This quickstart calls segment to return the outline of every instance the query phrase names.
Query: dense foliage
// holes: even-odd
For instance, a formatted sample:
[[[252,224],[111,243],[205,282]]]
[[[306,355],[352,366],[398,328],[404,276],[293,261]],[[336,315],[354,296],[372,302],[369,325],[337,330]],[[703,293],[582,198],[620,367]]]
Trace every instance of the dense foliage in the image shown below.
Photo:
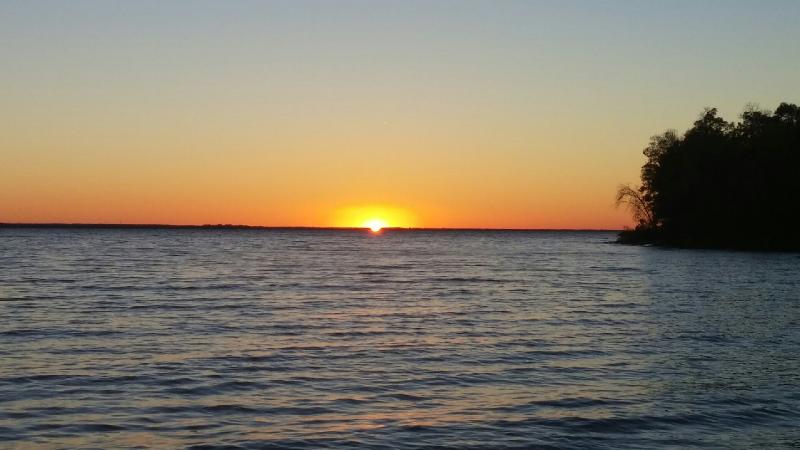
[[[653,137],[644,152],[647,159],[641,171],[641,187],[622,186],[618,191],[617,202],[627,204],[633,212],[638,224],[634,230],[627,230],[620,235],[622,242],[648,242],[677,246],[763,249],[800,249],[798,222],[800,215],[800,109],[797,105],[783,103],[772,113],[748,107],[737,124],[728,122],[717,116],[717,109],[707,109],[682,137],[672,130]]]

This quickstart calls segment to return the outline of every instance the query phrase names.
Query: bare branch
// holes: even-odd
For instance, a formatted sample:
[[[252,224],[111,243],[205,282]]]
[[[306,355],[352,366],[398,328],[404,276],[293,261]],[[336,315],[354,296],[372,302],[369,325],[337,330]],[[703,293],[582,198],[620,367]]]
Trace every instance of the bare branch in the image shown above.
[[[632,187],[626,184],[618,187],[617,193],[615,199],[615,206],[619,207],[624,205],[632,214],[635,220],[641,225],[652,227],[655,221],[653,214],[648,202],[645,199],[640,189]]]

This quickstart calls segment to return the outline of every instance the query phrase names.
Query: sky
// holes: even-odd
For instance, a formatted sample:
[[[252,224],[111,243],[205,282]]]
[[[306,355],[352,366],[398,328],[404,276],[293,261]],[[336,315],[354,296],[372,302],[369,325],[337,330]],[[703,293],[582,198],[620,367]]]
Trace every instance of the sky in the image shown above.
[[[685,131],[706,106],[715,106],[730,121],[750,102],[772,110],[782,101],[800,103],[800,2],[796,1],[372,1],[4,1],[0,10],[0,222],[239,224],[274,226],[358,226],[377,218],[391,226],[505,228],[619,228],[633,224],[627,213],[612,206],[617,185],[637,182],[648,137],[672,128]]]

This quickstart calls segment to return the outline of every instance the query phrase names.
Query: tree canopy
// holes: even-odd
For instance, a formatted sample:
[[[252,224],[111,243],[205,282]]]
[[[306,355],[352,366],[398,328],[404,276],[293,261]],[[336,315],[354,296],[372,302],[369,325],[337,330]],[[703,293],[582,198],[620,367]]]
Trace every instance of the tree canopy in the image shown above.
[[[751,106],[744,111],[739,122],[728,122],[718,116],[717,108],[707,108],[682,136],[671,130],[653,137],[643,152],[647,159],[641,170],[641,187],[622,186],[618,191],[616,203],[629,205],[638,224],[635,229],[623,232],[620,236],[622,242],[650,242],[666,245],[695,247],[738,248],[773,250],[800,250],[800,231],[797,226],[800,215],[800,109],[796,104],[782,103],[774,112],[764,111]]]

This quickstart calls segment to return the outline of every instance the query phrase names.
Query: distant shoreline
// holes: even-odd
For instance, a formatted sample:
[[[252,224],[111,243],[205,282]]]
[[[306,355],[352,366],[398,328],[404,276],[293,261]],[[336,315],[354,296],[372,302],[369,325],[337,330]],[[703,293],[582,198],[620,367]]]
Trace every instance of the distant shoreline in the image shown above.
[[[0,223],[0,229],[21,229],[26,228],[49,229],[173,229],[200,230],[325,230],[362,231],[368,229],[365,227],[323,227],[301,226],[261,226],[230,224],[179,225],[175,224],[117,224],[95,223]],[[511,228],[431,228],[421,227],[417,228],[387,227],[383,231],[492,231],[517,232],[620,232],[620,229],[581,229]]]

